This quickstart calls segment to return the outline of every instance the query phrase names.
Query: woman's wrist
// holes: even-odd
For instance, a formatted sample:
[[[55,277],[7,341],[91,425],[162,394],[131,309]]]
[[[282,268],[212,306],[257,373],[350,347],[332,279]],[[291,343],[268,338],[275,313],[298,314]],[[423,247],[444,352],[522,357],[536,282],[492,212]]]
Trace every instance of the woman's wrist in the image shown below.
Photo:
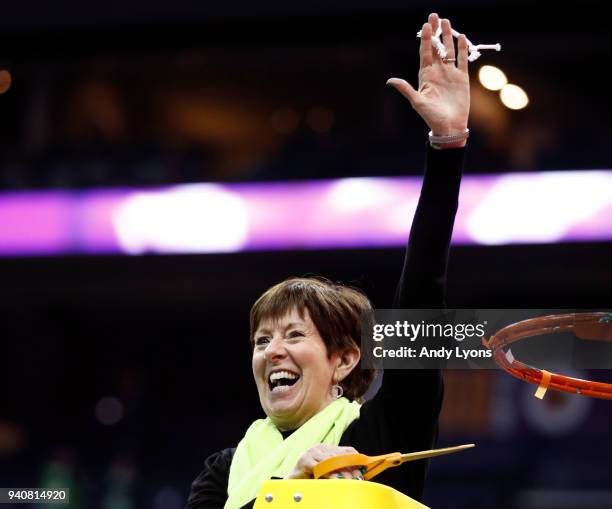
[[[434,149],[438,150],[442,150],[454,148],[461,148],[466,146],[467,142],[468,141],[464,140],[459,142],[444,144],[434,144],[430,143],[430,144]]]
[[[460,130],[455,129],[445,130],[444,134],[434,132],[433,130],[429,132],[428,137],[430,145],[435,149],[445,149],[465,147],[469,133],[469,129],[465,128]]]

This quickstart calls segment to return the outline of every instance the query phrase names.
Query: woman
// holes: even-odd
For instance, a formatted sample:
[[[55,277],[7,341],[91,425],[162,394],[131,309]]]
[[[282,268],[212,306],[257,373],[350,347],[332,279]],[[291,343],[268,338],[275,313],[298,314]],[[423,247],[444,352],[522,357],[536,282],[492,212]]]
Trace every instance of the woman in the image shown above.
[[[357,368],[360,357],[361,314],[372,310],[369,300],[357,290],[319,279],[299,278],[285,281],[271,288],[260,297],[251,310],[252,368],[261,404],[268,418],[253,422],[236,449],[226,449],[209,457],[202,472],[193,483],[186,509],[250,507],[263,481],[272,478],[310,478],[315,464],[329,457],[358,451],[370,455],[397,451],[408,452],[431,448],[435,442],[438,416],[442,399],[441,374],[435,370],[408,371],[392,370],[385,373],[384,382],[375,397],[360,406],[358,402],[372,381],[374,372]],[[394,304],[403,308],[442,308],[448,250],[457,204],[469,110],[469,81],[467,67],[467,43],[464,35],[459,38],[457,60],[449,21],[442,19],[443,41],[448,53],[443,62],[432,47],[432,36],[441,21],[432,13],[423,27],[420,48],[419,91],[414,90],[406,81],[393,78],[387,82],[405,96],[431,129],[427,167],[419,204],[413,221],[407,252]],[[416,499],[421,499],[427,464],[422,461],[408,463],[383,473],[376,479]],[[331,474],[336,477],[361,479],[361,471],[356,467]]]

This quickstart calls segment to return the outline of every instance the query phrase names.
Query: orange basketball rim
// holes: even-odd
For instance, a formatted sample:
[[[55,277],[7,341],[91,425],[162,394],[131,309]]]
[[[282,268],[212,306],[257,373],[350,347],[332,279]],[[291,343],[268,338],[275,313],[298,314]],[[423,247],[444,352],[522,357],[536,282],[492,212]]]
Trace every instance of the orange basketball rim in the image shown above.
[[[547,389],[552,389],[565,392],[599,398],[612,399],[612,383],[606,383],[579,379],[554,373],[528,365],[520,361],[516,360],[509,349],[505,350],[508,345],[523,339],[547,334],[565,332],[572,332],[578,339],[600,341],[612,341],[612,313],[600,312],[584,312],[542,316],[515,323],[502,328],[487,341],[483,336],[482,340],[484,346],[492,350],[495,362],[503,369],[517,378],[538,385],[535,396],[542,399]]]

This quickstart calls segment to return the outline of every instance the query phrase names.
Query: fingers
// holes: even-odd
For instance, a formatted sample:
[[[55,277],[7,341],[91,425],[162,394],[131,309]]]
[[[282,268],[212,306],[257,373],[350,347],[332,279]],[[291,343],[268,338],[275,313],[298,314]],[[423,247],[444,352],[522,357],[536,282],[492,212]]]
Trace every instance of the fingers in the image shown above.
[[[303,455],[300,459],[298,464],[301,470],[306,473],[312,473],[314,468],[321,460],[316,459],[316,458],[309,454],[310,455]]]
[[[439,16],[435,13],[431,13],[428,18],[428,23],[431,27],[432,31],[432,37],[435,36],[439,26]],[[440,63],[440,57],[436,49],[433,47],[432,56],[432,61]]]
[[[468,45],[466,36],[463,34],[461,34],[458,40],[458,49],[457,64],[459,69],[464,72],[468,73]]]
[[[425,67],[432,65],[433,60],[432,57],[432,29],[430,23],[425,23],[422,28],[421,35],[421,39],[419,51],[420,59],[420,68],[422,69]]]
[[[306,461],[313,467],[318,463],[326,459],[340,455],[353,454],[358,453],[357,450],[349,446],[334,446],[321,444],[308,450],[302,457]]]
[[[447,52],[446,58],[451,59],[455,59],[455,51],[453,35],[452,36],[450,20],[446,19],[441,20],[442,32],[442,41],[444,45]]]
[[[420,95],[408,82],[402,79],[396,78],[390,78],[386,83],[391,86],[397,90],[413,104],[419,99]]]
[[[435,35],[438,29],[439,25],[439,18],[437,13],[431,13],[428,17],[428,22],[431,26],[433,35]]]
[[[340,455],[353,454],[359,454],[355,448],[348,446],[337,446],[321,444],[310,449],[300,458],[301,466],[307,467],[311,473],[316,464],[326,459]],[[351,479],[363,480],[363,475],[360,466],[353,466],[332,472],[327,475],[326,478]]]
[[[363,480],[363,474],[360,468],[354,467],[356,468],[338,470],[329,474],[327,477],[333,479],[348,479]]]
[[[363,480],[363,476],[361,470],[357,468],[354,469],[350,471],[353,478],[354,479],[359,480]]]

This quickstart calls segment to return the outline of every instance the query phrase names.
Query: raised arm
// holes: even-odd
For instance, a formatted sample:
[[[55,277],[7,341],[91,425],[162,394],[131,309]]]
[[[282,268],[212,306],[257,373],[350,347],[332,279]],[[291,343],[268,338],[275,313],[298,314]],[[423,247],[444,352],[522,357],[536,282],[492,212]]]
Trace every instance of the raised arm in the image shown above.
[[[443,306],[448,252],[456,210],[463,160],[463,149],[466,139],[452,141],[467,132],[470,98],[468,68],[468,47],[466,37],[461,35],[458,41],[458,49],[455,62],[455,49],[450,23],[447,19],[441,20],[442,32],[442,41],[448,53],[443,62],[432,43],[432,36],[436,31],[440,22],[436,14],[431,14],[421,33],[420,54],[419,86],[417,91],[407,81],[393,77],[387,82],[408,99],[416,112],[423,118],[434,136],[443,137],[434,147],[428,146],[427,165],[419,203],[414,217],[403,268],[394,302],[394,308],[437,308]]]
[[[457,205],[465,142],[452,138],[443,142],[435,148],[428,146],[427,165],[418,206],[414,217],[403,267],[394,303],[395,308],[443,308],[448,253]],[[362,452],[377,454],[390,451],[410,452],[433,448],[437,434],[437,423],[442,401],[442,378],[439,370],[387,370],[384,374],[382,386],[375,398],[363,405],[359,424],[355,424],[347,435],[346,444],[354,445]],[[428,125],[433,135],[442,137],[459,136],[466,133],[469,107],[469,80],[467,70],[467,44],[465,36],[459,37],[457,62],[443,63],[433,46],[431,39],[438,26],[438,16],[433,13],[423,27],[420,49],[419,90],[415,90],[406,81],[394,78],[387,82],[402,93]],[[416,499],[421,499],[427,470],[427,462],[419,461],[388,470],[379,476],[378,480],[403,492]],[[447,59],[455,59],[455,54],[450,24],[447,20],[442,20],[443,41],[447,49]]]

